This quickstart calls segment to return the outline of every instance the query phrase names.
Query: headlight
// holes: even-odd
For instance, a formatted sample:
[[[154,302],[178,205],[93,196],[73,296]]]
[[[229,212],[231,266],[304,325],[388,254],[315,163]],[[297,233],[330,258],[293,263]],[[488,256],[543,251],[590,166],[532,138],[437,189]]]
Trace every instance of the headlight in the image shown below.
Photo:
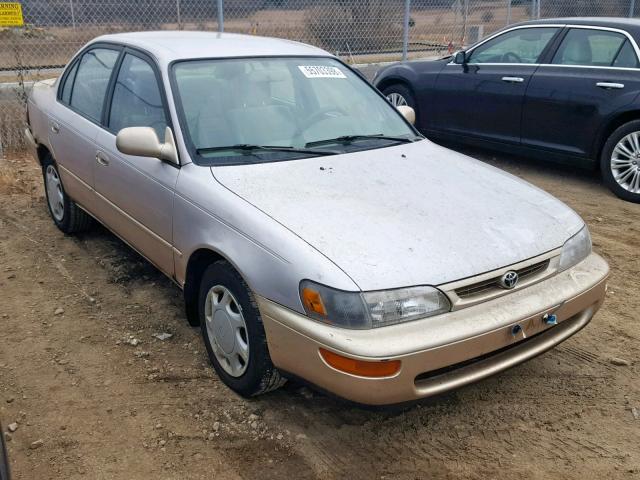
[[[362,292],[349,292],[333,289],[304,279],[300,285],[300,295],[305,311],[310,317],[325,323],[347,328],[358,329],[375,328],[414,320],[439,314],[450,310],[450,303],[445,295],[436,288],[424,286],[382,291]]]
[[[580,231],[564,243],[562,249],[559,262],[558,271],[563,271],[577,264],[589,255],[592,250],[592,243],[589,231],[586,224]]]

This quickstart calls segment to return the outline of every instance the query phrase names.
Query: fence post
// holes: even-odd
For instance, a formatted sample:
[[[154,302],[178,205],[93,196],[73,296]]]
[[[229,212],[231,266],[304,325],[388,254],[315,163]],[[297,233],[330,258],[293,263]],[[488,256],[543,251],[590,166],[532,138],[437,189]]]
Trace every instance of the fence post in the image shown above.
[[[410,6],[411,0],[405,0],[404,16],[403,27],[403,50],[402,57],[403,61],[406,61],[408,57],[408,48],[409,34]]]
[[[218,30],[220,33],[224,32],[224,13],[223,0],[217,0],[217,4],[218,24]]]
[[[176,7],[177,17],[178,29],[180,30],[182,29],[181,20],[180,1],[181,0],[176,0]]]
[[[629,18],[633,18],[635,13],[635,0],[631,0],[630,2],[629,11],[629,15],[628,13]]]
[[[507,0],[507,17],[506,24],[507,26],[510,25],[511,21],[511,0]]]
[[[72,25],[72,26],[75,31],[76,26],[75,15],[74,9],[73,0],[69,0],[71,17]]]

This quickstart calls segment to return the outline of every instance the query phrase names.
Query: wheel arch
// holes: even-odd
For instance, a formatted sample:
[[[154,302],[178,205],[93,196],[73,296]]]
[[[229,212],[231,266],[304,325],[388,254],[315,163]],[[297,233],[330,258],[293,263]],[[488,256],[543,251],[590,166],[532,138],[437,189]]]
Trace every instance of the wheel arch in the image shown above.
[[[41,143],[39,143],[36,148],[37,157],[38,163],[39,161],[40,166],[44,166],[44,162],[47,157],[50,156],[53,160],[53,156],[51,152],[47,146]]]
[[[219,252],[209,247],[201,247],[192,252],[187,262],[183,291],[187,320],[191,326],[200,326],[200,321],[198,311],[198,297],[200,281],[207,267],[213,263],[222,260],[228,262],[242,277],[242,275],[235,265]]]
[[[383,78],[380,82],[376,84],[376,88],[381,92],[388,87],[396,84],[400,84],[408,88],[415,98],[415,91],[411,82],[407,78],[396,75]]]
[[[596,139],[592,152],[592,157],[594,161],[594,168],[598,168],[600,161],[603,149],[610,135],[618,128],[631,121],[640,120],[640,108],[636,108],[636,109],[620,112],[605,123]]]

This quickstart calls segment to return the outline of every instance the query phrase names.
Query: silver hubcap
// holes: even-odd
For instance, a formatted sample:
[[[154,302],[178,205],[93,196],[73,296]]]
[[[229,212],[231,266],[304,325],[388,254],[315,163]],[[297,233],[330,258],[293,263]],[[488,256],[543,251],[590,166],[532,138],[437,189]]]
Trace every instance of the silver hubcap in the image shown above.
[[[621,139],[615,147],[612,154],[611,161],[611,170],[614,178],[619,185],[626,190],[632,193],[640,193],[640,132],[632,132]]]
[[[48,203],[53,216],[58,222],[62,221],[64,214],[64,196],[60,179],[57,171],[52,165],[48,165],[45,172],[47,196]]]
[[[408,104],[406,100],[403,96],[398,93],[393,92],[388,95],[387,94],[387,98],[392,105],[396,107],[401,106],[407,106]]]
[[[206,297],[205,312],[205,318],[209,344],[218,362],[227,373],[234,377],[240,377],[246,370],[249,359],[249,345],[247,327],[239,304],[229,290],[225,286],[217,285],[210,289]]]

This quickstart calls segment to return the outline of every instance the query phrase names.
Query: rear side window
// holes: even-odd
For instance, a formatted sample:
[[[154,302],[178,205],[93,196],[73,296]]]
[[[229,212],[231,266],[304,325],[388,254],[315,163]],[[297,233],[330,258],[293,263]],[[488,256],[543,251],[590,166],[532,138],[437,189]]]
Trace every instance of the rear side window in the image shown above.
[[[529,64],[536,63],[543,51],[558,29],[553,27],[538,27],[534,28],[523,28],[510,31],[500,35],[484,43],[472,50],[470,56],[469,63],[510,63]]]
[[[141,126],[154,128],[159,138],[163,140],[167,123],[160,90],[154,71],[149,63],[142,59],[130,54],[126,54],[123,61],[116,81],[108,123],[110,130],[117,132],[125,127]]]
[[[613,66],[619,58],[619,66],[627,66],[630,62],[635,65],[636,61],[634,52],[626,37],[620,33],[608,31],[591,29],[571,29],[564,38],[552,60],[552,64],[591,66],[597,66],[604,67]]]
[[[101,120],[102,110],[105,95],[111,74],[119,55],[117,50],[102,48],[95,48],[85,53],[78,64],[77,70],[70,95],[69,105],[81,113],[98,122]]]

